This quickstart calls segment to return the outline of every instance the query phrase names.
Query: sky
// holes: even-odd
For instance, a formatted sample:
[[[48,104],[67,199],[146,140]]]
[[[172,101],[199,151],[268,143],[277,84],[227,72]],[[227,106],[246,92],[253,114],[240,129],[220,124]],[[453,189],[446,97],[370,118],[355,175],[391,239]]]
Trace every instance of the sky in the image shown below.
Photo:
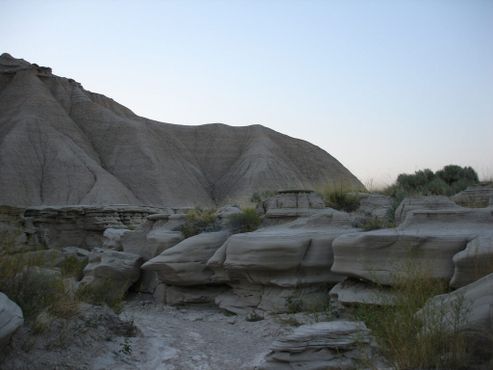
[[[436,170],[448,164],[471,165],[482,178],[493,178],[493,0],[343,0],[339,1],[291,0],[183,0],[179,1],[39,0],[0,0],[0,51],[42,65],[52,67],[55,74],[75,79],[87,89],[110,97],[142,116],[165,122],[192,125],[220,122],[236,126],[261,124],[288,135],[308,141],[329,152],[370,188],[391,184],[399,173],[409,173],[426,168]]]

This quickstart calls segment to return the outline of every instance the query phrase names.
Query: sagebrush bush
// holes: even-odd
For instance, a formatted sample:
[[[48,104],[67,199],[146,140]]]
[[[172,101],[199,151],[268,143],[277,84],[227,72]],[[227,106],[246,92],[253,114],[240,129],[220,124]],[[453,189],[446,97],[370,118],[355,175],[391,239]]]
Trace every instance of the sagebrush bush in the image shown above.
[[[212,209],[208,209],[194,208],[196,209],[189,210],[186,214],[186,221],[181,230],[186,238],[196,235],[202,232],[216,231],[219,228],[217,220],[216,211]]]
[[[232,231],[236,233],[250,232],[256,230],[260,225],[261,221],[261,217],[257,213],[255,209],[251,208],[246,208],[239,213],[233,214],[228,217],[228,224]]]
[[[346,189],[341,188],[327,188],[323,193],[324,199],[327,206],[339,210],[347,212],[352,212],[358,209],[360,205],[360,198],[358,194]]]
[[[449,196],[457,193],[463,190],[468,186],[478,184],[479,180],[477,173],[470,167],[462,167],[455,165],[448,165],[435,172],[428,169],[416,171],[414,174],[400,174],[395,183],[383,191],[394,198],[405,196],[414,195],[444,195]]]

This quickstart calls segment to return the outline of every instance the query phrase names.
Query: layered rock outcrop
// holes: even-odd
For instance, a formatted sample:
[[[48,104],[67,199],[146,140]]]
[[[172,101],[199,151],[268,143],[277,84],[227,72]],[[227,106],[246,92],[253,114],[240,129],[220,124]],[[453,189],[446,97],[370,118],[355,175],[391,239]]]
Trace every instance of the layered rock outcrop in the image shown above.
[[[418,208],[402,212],[407,215],[404,221],[396,229],[385,229],[356,234],[346,234],[336,239],[333,244],[334,256],[333,272],[364,279],[387,285],[393,285],[399,275],[411,269],[425,272],[429,278],[451,280],[454,270],[453,257],[465,248],[470,241],[478,237],[491,237],[493,233],[493,213],[491,208],[468,209],[446,203],[444,209],[426,210]],[[405,201],[400,208],[405,208]]]
[[[140,117],[111,99],[85,90],[75,81],[53,75],[50,69],[34,65],[3,53],[0,57],[0,157],[0,204],[20,206],[91,204],[123,204],[161,206],[210,206],[231,201],[248,201],[253,192],[286,188],[311,189],[327,184],[345,184],[359,188],[364,187],[344,166],[323,150],[304,141],[291,138],[259,125],[243,127],[233,127],[221,124],[211,124],[200,126],[183,126],[157,122]]]
[[[333,321],[329,322],[322,322],[310,325],[304,325],[297,328],[290,334],[279,338],[272,345],[264,361],[257,369],[261,370],[287,370],[292,369],[321,370],[336,370],[385,369],[391,369],[388,363],[380,355],[375,341],[363,322],[351,321]]]
[[[174,213],[172,209],[132,206],[64,206],[62,207],[34,207],[26,209],[24,213],[25,231],[31,243],[35,243],[51,248],[62,248],[66,246],[75,246],[87,248],[99,247],[103,245],[103,234],[106,229],[111,228],[125,229],[134,228],[146,221],[148,215],[165,212]]]
[[[266,310],[279,312],[310,307],[326,300],[327,286],[340,282],[343,276],[332,273],[330,269],[333,260],[332,241],[342,234],[357,230],[352,227],[352,219],[348,214],[330,209],[324,209],[309,217],[305,217],[282,225],[267,227],[254,232],[232,235],[217,251],[208,262],[208,266],[215,271],[215,275],[224,280],[232,287],[232,291],[218,297],[215,302],[221,307],[234,312],[257,308]]]

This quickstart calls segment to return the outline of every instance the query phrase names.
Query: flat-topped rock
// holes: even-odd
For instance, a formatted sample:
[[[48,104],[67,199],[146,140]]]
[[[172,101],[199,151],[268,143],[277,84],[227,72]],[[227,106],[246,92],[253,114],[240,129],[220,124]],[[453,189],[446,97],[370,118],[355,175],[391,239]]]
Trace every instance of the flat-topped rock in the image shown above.
[[[329,295],[341,303],[345,305],[367,304],[370,305],[391,305],[395,304],[396,296],[393,292],[388,289],[374,285],[370,283],[352,279],[347,279],[337,284],[330,290]]]
[[[161,282],[171,285],[185,286],[202,285],[224,283],[222,279],[215,275],[211,269],[207,266],[207,262],[228,238],[231,234],[226,231],[219,231],[217,232],[207,232],[185,239],[174,246],[164,251],[159,255],[146,262],[142,267],[142,269],[156,272]]]
[[[24,215],[26,226],[37,242],[50,248],[61,248],[67,246],[76,246],[88,248],[103,246],[103,233],[107,228],[128,229],[134,229],[145,221],[150,214],[166,212],[173,213],[173,209],[168,209],[123,205],[114,205],[112,206],[66,206],[32,207],[26,209]]]
[[[272,343],[269,353],[265,357],[264,362],[257,368],[261,370],[282,370],[291,369],[324,370],[328,369],[359,370],[367,368],[376,368],[381,369],[390,368],[386,362],[378,353],[377,345],[363,322],[339,320],[341,321],[321,322],[310,325],[303,325],[297,328],[290,334],[281,337]],[[371,365],[367,364],[370,359]]]
[[[400,224],[405,220],[408,215],[414,211],[425,210],[436,210],[455,209],[459,209],[458,205],[445,196],[420,196],[418,197],[409,197],[404,199],[396,210],[395,213],[395,220],[396,224]]]
[[[493,206],[493,186],[469,186],[463,191],[455,195],[451,198],[456,204],[466,207],[474,207],[472,208]]]
[[[388,229],[378,230],[362,233],[345,234],[335,239],[333,244],[334,260],[332,271],[337,273],[373,281],[381,284],[392,285],[398,276],[411,264],[415,267],[426,272],[432,278],[450,280],[454,272],[453,256],[464,249],[469,241],[479,236],[491,236],[493,232],[493,213],[491,208],[468,209],[457,206],[436,210],[414,210],[408,214],[405,221],[395,229]]]

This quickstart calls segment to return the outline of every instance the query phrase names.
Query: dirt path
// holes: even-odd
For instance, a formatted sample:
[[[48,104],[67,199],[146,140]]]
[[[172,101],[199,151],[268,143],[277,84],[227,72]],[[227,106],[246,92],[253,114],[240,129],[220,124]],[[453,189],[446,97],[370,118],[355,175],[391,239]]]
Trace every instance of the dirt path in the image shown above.
[[[254,322],[246,321],[244,317],[226,315],[215,307],[205,306],[192,306],[181,308],[158,305],[149,300],[134,299],[125,304],[121,317],[132,320],[142,333],[136,337],[128,338],[118,337],[107,343],[108,349],[104,354],[94,359],[91,368],[97,370],[119,369],[126,370],[140,369],[145,370],[222,370],[253,369],[263,355],[268,349],[274,338],[290,329],[271,318]]]

